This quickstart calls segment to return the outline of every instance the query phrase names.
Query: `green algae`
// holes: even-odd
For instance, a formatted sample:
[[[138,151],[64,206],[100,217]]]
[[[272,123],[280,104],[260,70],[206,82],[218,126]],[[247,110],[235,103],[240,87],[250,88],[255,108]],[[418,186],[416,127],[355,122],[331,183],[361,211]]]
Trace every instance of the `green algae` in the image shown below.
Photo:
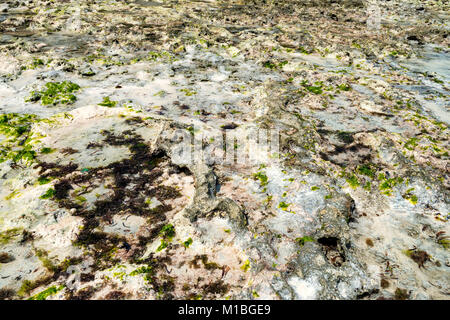
[[[323,91],[321,87],[317,86],[305,86],[305,87],[308,91],[317,95],[323,93]]]
[[[409,188],[411,189],[406,190],[406,192],[401,196],[405,199],[411,202],[411,204],[416,205],[418,201],[418,199],[417,195],[413,194],[412,191],[414,191],[414,188]]]
[[[185,241],[184,240],[183,245],[185,248],[189,248],[189,247],[193,242],[192,238],[190,237]]]
[[[245,272],[247,272],[251,267],[250,261],[247,259],[244,263],[240,268]]]
[[[278,62],[269,61],[267,61],[263,63],[263,67],[273,70],[278,70],[284,68],[282,67],[288,63],[289,62],[285,61],[283,61],[276,63]]]
[[[164,226],[163,226],[160,232],[160,234],[163,238],[171,240],[175,235],[175,229],[173,225],[172,224],[168,224]]]
[[[55,150],[51,148],[47,147],[43,147],[45,148],[41,148],[40,151],[43,154],[49,154],[54,152]]]
[[[180,89],[180,91],[185,93],[185,96],[192,96],[197,94],[197,91],[191,90],[187,88],[182,88],[184,89]]]
[[[446,235],[445,231],[441,231],[436,234],[436,242],[440,245],[445,249],[450,249],[450,237]]]
[[[33,58],[32,62],[28,65],[21,68],[23,70],[31,69],[35,69],[41,67],[43,67],[45,64],[43,60],[39,58]]]
[[[0,134],[6,137],[0,144],[0,163],[11,159],[14,163],[21,162],[27,164],[31,163],[36,157],[36,151],[33,150],[32,143],[33,140],[31,131],[32,125],[40,120],[36,115],[28,114],[9,113],[0,115]]]
[[[117,101],[113,101],[108,97],[104,97],[102,102],[98,103],[99,106],[110,107],[115,107],[117,105]]]
[[[68,81],[64,81],[62,82],[50,82],[46,83],[43,89],[38,91],[32,91],[29,98],[24,101],[29,102],[35,102],[40,101],[42,105],[46,106],[49,105],[66,104],[70,104],[74,103],[77,99],[74,93],[80,89],[80,86],[72,82]]]
[[[307,80],[303,80],[301,83],[301,85],[309,92],[318,95],[323,93],[323,82],[321,81],[317,81],[313,84],[315,85],[309,84]]]
[[[375,179],[375,171],[370,164],[365,164],[363,165],[358,167],[358,172],[363,175],[367,176],[373,179],[374,177]]]
[[[314,238],[307,236],[303,236],[305,237],[300,237],[295,239],[295,240],[300,246],[304,246],[306,242],[314,242],[315,240]]]
[[[7,196],[6,195],[5,200],[10,200],[14,198],[18,197],[22,194],[17,190],[15,190]]]
[[[267,185],[268,183],[268,178],[266,174],[264,172],[260,171],[254,174],[253,173],[253,177],[258,180],[259,180],[261,188]]]
[[[279,203],[278,208],[282,209],[283,211],[287,211],[287,210],[290,205],[290,204],[283,201]]]
[[[39,185],[43,185],[48,183],[52,181],[52,179],[48,177],[39,177],[37,181]]]
[[[48,257],[48,252],[42,249],[36,249],[35,252],[35,254],[42,263],[45,268],[49,271],[51,272],[55,272],[58,270],[58,266],[55,265]]]
[[[55,194],[55,189],[51,188],[49,188],[46,192],[39,197],[41,199],[48,199],[52,198]]]
[[[418,144],[417,141],[419,140],[416,138],[410,138],[409,140],[405,142],[404,147],[409,150],[414,150],[415,148]]]
[[[162,227],[159,233],[159,235],[163,238],[161,239],[161,243],[159,246],[156,250],[158,252],[168,247],[169,243],[173,240],[172,239],[175,235],[175,229],[173,225],[171,224],[167,224]]]
[[[381,172],[378,176],[378,180],[380,181],[379,190],[384,194],[390,196],[392,195],[393,188],[398,185],[403,183],[404,179],[401,177],[388,178],[382,173]]]
[[[352,175],[347,178],[346,179],[347,182],[352,189],[356,189],[359,185],[360,187],[360,183],[356,175],[352,174],[354,175]]]
[[[20,228],[13,228],[2,232],[0,232],[0,244],[5,245],[3,244],[8,244],[11,240],[17,237],[21,234],[22,229]]]
[[[157,52],[153,51],[151,51],[148,53],[148,57],[147,59],[151,61],[156,61],[161,59],[164,60],[171,62],[175,61],[175,56],[170,53],[166,51]]]
[[[155,275],[155,271],[153,267],[150,265],[146,265],[148,266],[143,266],[136,269],[132,271],[129,275],[130,276],[144,275],[144,277],[143,277],[145,281],[150,282],[152,277],[153,276]]]
[[[59,286],[54,286],[50,287],[43,291],[39,293],[34,296],[31,297],[27,300],[46,300],[48,297],[54,295],[66,287],[63,285]]]

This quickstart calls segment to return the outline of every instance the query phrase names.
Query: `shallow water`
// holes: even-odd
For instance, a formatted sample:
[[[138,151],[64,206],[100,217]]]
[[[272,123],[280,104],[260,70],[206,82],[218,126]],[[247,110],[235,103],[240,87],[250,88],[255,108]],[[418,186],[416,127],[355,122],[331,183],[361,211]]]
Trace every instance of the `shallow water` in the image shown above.
[[[399,64],[409,69],[408,74],[414,74],[416,78],[424,84],[422,85],[404,85],[398,86],[404,89],[412,91],[416,93],[416,97],[421,103],[424,108],[430,111],[437,119],[450,125],[450,53],[446,52],[435,52],[431,46],[425,46],[423,57],[403,61]],[[427,77],[427,75],[432,75],[433,78]]]

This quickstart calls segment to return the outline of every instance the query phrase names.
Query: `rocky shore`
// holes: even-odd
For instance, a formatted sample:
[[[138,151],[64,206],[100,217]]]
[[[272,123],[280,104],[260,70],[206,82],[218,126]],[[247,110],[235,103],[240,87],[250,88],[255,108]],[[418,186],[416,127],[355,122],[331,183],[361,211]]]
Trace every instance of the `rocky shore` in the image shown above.
[[[450,78],[449,31],[450,5],[447,1],[279,0],[170,0],[148,1],[53,0],[7,1],[0,3],[0,299],[448,299],[450,294],[449,161],[449,92]],[[255,131],[277,133],[267,140],[277,143],[277,149],[266,156],[261,140],[243,139]],[[195,156],[189,160],[179,147],[187,141]],[[224,136],[235,136],[229,145],[217,143]],[[221,161],[223,154],[232,154],[231,161]]]

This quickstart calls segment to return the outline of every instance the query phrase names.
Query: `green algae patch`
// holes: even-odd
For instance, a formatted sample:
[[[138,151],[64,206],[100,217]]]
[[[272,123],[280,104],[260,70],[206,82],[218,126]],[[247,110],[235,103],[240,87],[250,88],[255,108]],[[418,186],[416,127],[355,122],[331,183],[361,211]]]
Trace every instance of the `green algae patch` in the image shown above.
[[[8,200],[10,200],[18,197],[22,194],[17,190],[15,190],[3,199]]]
[[[415,147],[419,144],[417,143],[418,139],[416,138],[413,138],[409,139],[409,140],[405,142],[404,147],[409,150],[411,150],[411,151],[415,149]]]
[[[4,135],[7,137],[19,137],[23,135],[29,131],[32,123],[38,120],[37,116],[33,114],[24,114],[11,113],[5,114],[0,115],[0,134]]]
[[[10,229],[0,233],[0,244],[5,245],[3,244],[8,244],[12,239],[20,235],[22,230],[23,229],[17,228],[14,228]]]
[[[132,276],[143,275],[143,279],[147,282],[151,282],[152,280],[152,278],[155,274],[156,273],[154,269],[151,265],[146,265],[148,266],[143,266],[136,269],[131,272],[128,276]]]
[[[29,294],[29,292],[35,288],[36,288],[36,284],[33,282],[29,280],[24,280],[22,283],[21,287],[18,292],[18,296],[21,297],[25,296],[25,295]]]
[[[305,88],[310,92],[314,94],[319,94],[323,93],[323,91],[321,87],[317,86],[306,86]]]
[[[315,82],[314,85],[309,84],[306,80],[301,81],[301,85],[309,92],[318,95],[323,93],[323,82],[319,81]]]
[[[241,267],[241,269],[245,272],[247,272],[251,267],[249,259],[248,261],[247,259]]]
[[[159,233],[161,237],[162,237],[160,246],[155,250],[158,252],[168,247],[169,244],[172,240],[175,235],[175,229],[173,225],[172,224],[168,224],[164,226],[163,226]]]
[[[445,231],[441,231],[436,234],[436,242],[441,245],[444,249],[450,249],[450,237],[446,235]]]
[[[36,152],[32,150],[32,146],[26,146],[21,150],[17,151],[13,151],[5,157],[11,159],[15,162],[23,161],[25,162],[29,162],[33,161],[36,157]],[[5,158],[0,158],[0,162],[3,162]]]
[[[143,275],[143,277],[146,282],[150,282],[152,281],[152,277],[155,275],[155,271],[152,266],[148,265],[147,266],[143,266],[136,269],[132,271],[131,272],[128,276],[135,277],[133,276]]]
[[[172,224],[168,224],[164,226],[163,226],[160,232],[160,235],[164,238],[171,240],[175,235],[175,229],[173,225]]]
[[[287,210],[290,205],[291,204],[282,201],[282,202],[279,203],[278,208],[282,209],[283,211],[287,211]]]
[[[52,179],[48,177],[39,177],[37,181],[39,185],[43,185],[48,183],[52,181]]]
[[[351,90],[351,86],[347,84],[341,84],[337,86],[338,89],[344,91],[349,91]]]
[[[380,180],[379,190],[384,194],[388,196],[392,195],[393,188],[398,185],[403,183],[404,179],[400,177],[390,178],[386,178],[384,174],[380,173],[378,176],[378,180]]]
[[[197,93],[197,91],[194,91],[187,88],[182,88],[184,89],[180,89],[180,91],[185,93],[185,96],[189,96],[196,95]]]
[[[52,272],[56,272],[58,270],[58,266],[54,265],[50,259],[48,257],[48,252],[44,250],[40,249],[36,249],[38,250],[35,250],[35,254],[42,263],[43,266],[48,270]]]
[[[43,89],[39,91],[32,91],[29,98],[24,101],[29,102],[35,102],[40,101],[42,105],[70,104],[74,103],[77,99],[74,93],[80,89],[80,86],[72,82],[68,81],[61,82],[50,82],[46,83]]]
[[[358,172],[363,175],[367,176],[373,179],[375,176],[375,170],[371,168],[372,167],[368,164],[363,165],[358,167]]]
[[[298,238],[295,239],[295,240],[300,246],[304,246],[306,242],[313,242],[315,241],[312,237],[306,236]]]
[[[26,70],[30,69],[32,70],[45,66],[45,64],[43,60],[39,58],[33,58],[32,62],[28,65],[26,66],[22,66],[21,70]]]
[[[146,58],[150,61],[156,61],[160,59],[162,60],[166,60],[169,62],[171,62],[175,60],[175,57],[170,53],[166,51],[157,52],[153,51],[150,51],[148,54],[148,58]]]
[[[60,291],[66,286],[62,285],[58,287],[56,286],[49,287],[49,288],[41,292],[34,296],[29,298],[28,300],[46,300],[46,298],[50,296],[55,294]]]
[[[113,101],[108,97],[104,97],[102,103],[101,101],[98,105],[100,106],[109,107],[115,107],[117,105],[117,101]]]
[[[268,184],[268,178],[266,174],[260,171],[254,174],[253,175],[254,178],[260,181],[260,186],[264,187],[265,186]]]
[[[31,130],[33,123],[40,121],[40,120],[36,115],[28,114],[9,113],[0,115],[0,135],[7,137],[0,142],[0,163],[10,159],[15,163],[21,161],[27,164],[32,162],[36,157],[36,153],[33,149],[31,144],[32,142],[32,135]]]
[[[288,65],[288,61],[275,62],[273,61],[267,61],[263,63],[263,65],[264,67],[272,70],[277,70],[282,69],[287,63]]]
[[[415,189],[413,188],[409,188],[402,196],[403,198],[411,202],[411,204],[416,205],[418,201],[418,197],[414,194],[411,192]]]
[[[161,243],[156,250],[156,252],[162,251],[163,249],[167,248],[169,244],[165,239],[161,239]]]
[[[193,242],[192,238],[190,237],[185,241],[184,240],[183,245],[185,248],[189,248],[189,247]]]
[[[54,149],[47,147],[43,147],[45,148],[41,148],[40,151],[43,154],[49,154],[55,151]]]
[[[129,276],[135,276],[140,274],[144,274],[153,273],[153,268],[150,266],[143,266],[137,269],[136,269],[129,274]]]
[[[351,175],[350,177],[346,178],[346,180],[349,185],[352,189],[356,189],[360,184],[359,180],[358,179],[355,175]]]
[[[49,199],[53,197],[55,193],[55,189],[51,188],[49,188],[46,192],[39,197],[41,199]]]

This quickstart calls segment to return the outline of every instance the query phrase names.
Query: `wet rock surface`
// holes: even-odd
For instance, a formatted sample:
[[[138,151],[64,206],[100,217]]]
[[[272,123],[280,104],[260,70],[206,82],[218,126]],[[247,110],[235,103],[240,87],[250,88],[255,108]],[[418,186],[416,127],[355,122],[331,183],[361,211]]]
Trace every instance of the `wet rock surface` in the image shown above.
[[[0,11],[0,299],[447,299],[450,292],[449,219],[449,75],[448,4],[444,1],[259,1],[120,1],[3,1]],[[234,149],[236,159],[250,149],[255,156],[264,153],[249,140],[225,146],[217,144],[211,133],[244,137],[256,129],[278,131],[279,149],[262,161],[215,161],[213,156]],[[212,157],[187,159],[179,148],[181,132],[190,137],[189,146]]]

